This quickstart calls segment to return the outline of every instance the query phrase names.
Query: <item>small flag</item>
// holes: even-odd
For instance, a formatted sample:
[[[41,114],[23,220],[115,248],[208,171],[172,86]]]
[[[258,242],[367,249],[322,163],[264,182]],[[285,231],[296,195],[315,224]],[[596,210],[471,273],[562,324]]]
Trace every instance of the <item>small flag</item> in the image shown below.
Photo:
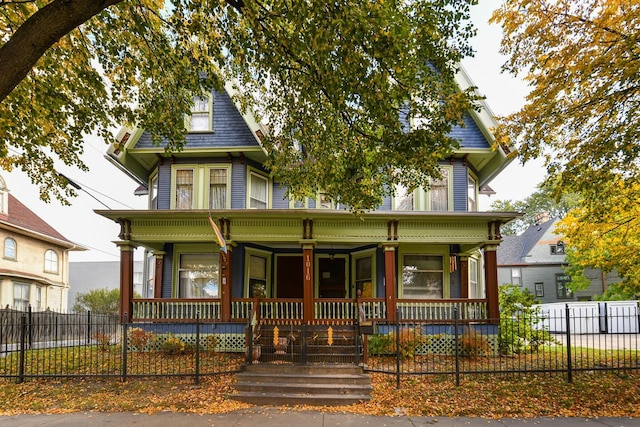
[[[208,218],[212,228],[216,236],[217,241],[222,251],[226,254],[227,252],[227,246],[223,236],[218,227],[213,220],[210,215]]]

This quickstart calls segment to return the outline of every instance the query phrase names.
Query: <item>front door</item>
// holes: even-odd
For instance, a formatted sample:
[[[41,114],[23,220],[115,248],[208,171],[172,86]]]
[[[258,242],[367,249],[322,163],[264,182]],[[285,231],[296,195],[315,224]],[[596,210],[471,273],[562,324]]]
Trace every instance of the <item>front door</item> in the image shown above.
[[[333,258],[318,258],[318,298],[343,298],[347,297],[346,274],[346,259],[337,257]]]
[[[302,255],[281,255],[276,257],[276,293],[275,297],[280,298],[303,298],[304,293],[303,284],[303,259]]]

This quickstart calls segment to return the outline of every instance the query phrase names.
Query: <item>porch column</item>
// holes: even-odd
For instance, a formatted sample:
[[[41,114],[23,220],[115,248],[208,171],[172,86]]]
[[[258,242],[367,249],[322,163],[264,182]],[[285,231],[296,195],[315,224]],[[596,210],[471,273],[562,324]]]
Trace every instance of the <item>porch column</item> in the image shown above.
[[[129,322],[133,316],[132,310],[133,288],[133,281],[134,251],[135,247],[128,242],[118,242],[117,244],[120,249],[120,320],[122,324],[125,320],[125,312]]]
[[[158,299],[162,298],[163,269],[164,261],[164,252],[158,252],[154,253],[155,259],[154,286],[154,299]]]
[[[497,264],[497,245],[485,245],[484,249],[485,261],[485,280],[488,315],[489,320],[497,323],[499,319],[498,283]]]
[[[314,246],[311,244],[304,244],[303,247],[303,320],[305,324],[311,324],[314,320],[314,292],[313,279],[314,275],[313,268],[313,252]]]
[[[397,292],[396,279],[397,275],[396,256],[396,252],[397,244],[386,244],[382,246],[384,251],[385,289],[386,316],[388,322],[393,324],[396,320],[396,306]]]
[[[460,282],[461,292],[460,297],[464,299],[469,299],[469,268],[468,270],[469,262],[469,258],[465,256],[460,256],[460,276],[461,284]]]
[[[227,251],[220,251],[221,269],[221,284],[220,288],[221,308],[221,320],[224,322],[231,322],[231,256],[230,245]]]

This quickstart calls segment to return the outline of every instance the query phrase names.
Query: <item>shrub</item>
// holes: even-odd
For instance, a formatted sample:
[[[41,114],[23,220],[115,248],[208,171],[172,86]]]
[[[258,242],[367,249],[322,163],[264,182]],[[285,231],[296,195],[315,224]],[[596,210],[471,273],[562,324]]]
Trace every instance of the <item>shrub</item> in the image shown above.
[[[488,339],[481,332],[469,327],[465,331],[458,339],[459,345],[460,355],[473,357],[478,356],[489,355],[493,353],[493,349]]]
[[[187,348],[186,343],[179,338],[174,336],[170,334],[160,345],[160,349],[164,354],[171,355],[184,354]]]
[[[131,328],[128,332],[129,344],[133,347],[138,351],[144,351],[147,347],[153,336],[153,332],[148,332],[140,328]]]
[[[369,354],[375,355],[394,354],[398,353],[401,359],[409,358],[414,356],[421,346],[428,341],[420,328],[400,328],[397,339],[394,331],[387,334],[377,334],[369,337]],[[395,348],[398,341],[399,349]]]
[[[96,344],[101,351],[107,351],[109,348],[111,338],[110,334],[107,334],[98,332],[93,335],[93,339],[95,340]]]
[[[499,329],[499,351],[504,354],[523,353],[536,351],[542,344],[555,342],[548,329],[542,326],[542,316],[539,310],[532,306],[538,302],[528,289],[523,289],[518,286],[507,284],[499,287],[500,322]]]

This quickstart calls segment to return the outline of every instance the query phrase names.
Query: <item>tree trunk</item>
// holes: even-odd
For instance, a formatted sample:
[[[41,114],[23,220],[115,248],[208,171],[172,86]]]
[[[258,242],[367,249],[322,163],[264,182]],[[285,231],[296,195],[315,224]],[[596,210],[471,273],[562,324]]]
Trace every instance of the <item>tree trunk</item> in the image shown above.
[[[0,101],[1,103],[24,78],[46,51],[50,48],[62,37],[108,7],[123,1],[124,0],[56,0],[36,12],[26,20],[0,49]]]

